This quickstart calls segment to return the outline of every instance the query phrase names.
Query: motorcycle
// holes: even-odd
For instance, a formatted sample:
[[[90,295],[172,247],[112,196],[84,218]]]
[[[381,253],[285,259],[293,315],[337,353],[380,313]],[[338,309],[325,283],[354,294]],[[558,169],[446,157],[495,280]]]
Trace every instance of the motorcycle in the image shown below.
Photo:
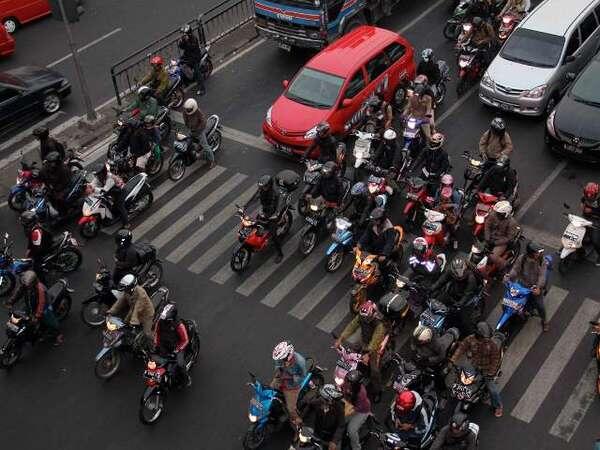
[[[505,42],[515,28],[522,19],[521,17],[516,14],[508,12],[510,13],[505,14],[501,19],[500,25],[498,29],[498,39],[501,45]]]
[[[333,347],[338,354],[338,357],[334,371],[334,382],[336,387],[341,390],[347,373],[353,370],[359,369],[364,376],[362,381],[364,385],[369,385],[368,374],[368,365],[366,368],[362,362],[364,353],[353,347],[347,347],[340,343],[339,347]],[[337,339],[336,335],[332,333],[333,338]]]
[[[176,138],[173,144],[174,153],[171,158],[168,169],[170,179],[174,181],[180,180],[185,174],[186,167],[191,165],[200,158],[202,150],[192,137],[181,133],[177,133]],[[220,118],[213,114],[207,118],[206,133],[206,138],[209,146],[214,155],[221,147],[222,141]]]
[[[462,24],[464,23],[468,16],[468,14],[473,2],[472,0],[460,0],[454,9],[451,17],[447,21],[444,27],[443,32],[444,37],[448,40],[452,41],[456,41],[461,31]]]
[[[298,244],[298,250],[302,256],[307,256],[312,252],[318,243],[319,235],[324,231],[332,229],[334,214],[338,206],[337,203],[328,202],[321,196],[315,198],[309,196],[308,203],[308,211],[305,217],[305,224],[301,232]]]
[[[597,228],[593,222],[574,214],[564,214],[568,219],[569,223],[563,232],[561,239],[561,249],[559,253],[558,271],[563,275],[567,274],[577,260],[584,260],[587,255],[592,252],[592,245],[585,239],[587,234],[587,229]]]
[[[392,384],[393,390],[398,393],[408,390],[415,390],[418,392],[427,392],[435,388],[435,371],[428,368],[421,370],[411,361],[404,359],[399,353],[395,353],[392,357],[391,361],[394,366],[394,374]]]
[[[446,382],[451,398],[458,401],[454,411],[467,413],[478,403],[483,401],[490,397],[486,387],[484,378],[480,371],[468,363],[455,366],[455,370],[448,373],[446,378]]]
[[[17,170],[16,184],[9,190],[7,201],[9,207],[13,210],[19,212],[24,211],[31,202],[35,192],[39,190],[43,187],[43,182],[39,176],[39,170],[36,166],[37,164],[35,161],[31,163],[21,160],[20,164],[21,168]]]
[[[393,433],[394,439],[390,444],[386,443],[383,447],[384,449],[395,450],[398,448],[407,449],[426,449],[431,445],[435,437],[435,433],[437,425],[439,413],[439,403],[438,396],[435,390],[431,390],[420,394],[422,398],[422,408],[425,408],[428,412],[429,421],[425,424],[425,429],[419,442],[411,442],[404,444],[401,438],[401,433]],[[395,408],[395,398],[391,401],[390,410],[386,422],[388,429],[397,429],[394,425],[396,415]]]
[[[472,245],[469,256],[469,260],[475,267],[484,280],[484,284],[489,282],[493,279],[498,278],[502,273],[495,264],[489,260],[489,255],[491,251],[485,244],[485,242],[476,239]],[[524,239],[520,227],[517,234],[517,237],[508,244],[506,252],[501,256],[507,263],[506,267],[511,267],[521,253],[520,241]]]
[[[168,69],[169,75],[175,77],[176,75],[180,77],[186,86],[195,82],[194,72],[194,68],[183,59],[177,59],[179,60],[171,59]],[[212,73],[213,67],[212,59],[209,53],[210,45],[205,45],[203,55],[199,63],[201,76],[206,81]],[[179,107],[180,106],[175,106],[175,108]]]
[[[473,236],[478,238],[484,230],[485,226],[485,222],[488,216],[492,210],[493,206],[497,203],[498,199],[495,195],[483,192],[477,192],[477,198],[478,200],[475,207],[474,213]]]
[[[30,258],[24,259],[13,258],[12,249],[13,242],[8,240],[10,237],[8,233],[5,233],[2,248],[0,252],[0,297],[7,296],[12,293],[16,285],[18,276],[23,272],[31,268],[32,266],[32,261]]]
[[[345,217],[337,217],[335,220],[335,231],[332,235],[332,242],[326,250],[326,256],[325,267],[326,271],[332,273],[338,270],[342,265],[346,254],[352,251],[355,239],[354,233],[352,228],[353,224]]]
[[[461,157],[467,160],[467,165],[464,172],[464,181],[462,189],[465,194],[465,208],[472,203],[474,194],[483,176],[484,161],[483,160],[473,156],[466,150]]]
[[[109,194],[101,191],[95,193],[92,188],[89,195],[85,199],[82,208],[82,215],[78,222],[79,231],[82,237],[91,239],[97,236],[101,228],[109,226],[121,220],[116,213],[113,201]],[[147,180],[148,176],[142,172],[129,179],[121,189],[121,193],[128,217],[130,219],[140,214],[151,207],[153,200],[153,196],[150,185]]]
[[[481,289],[463,304],[459,305],[455,303],[450,306],[448,306],[432,298],[428,302],[428,307],[419,315],[419,324],[429,327],[437,331],[441,335],[447,330],[449,326],[455,326],[461,331],[464,336],[472,334],[475,330],[475,325],[482,319],[485,306],[483,296],[483,289]]]
[[[10,314],[9,319],[6,324],[6,328],[7,340],[0,349],[0,368],[8,369],[14,366],[21,357],[23,346],[28,342],[33,345],[45,339],[46,335],[43,325],[39,325],[33,321],[33,317],[22,311],[13,310]],[[46,291],[47,301],[47,308],[51,308],[54,312],[58,321],[64,321],[70,312],[72,300],[71,297],[72,290],[65,279],[60,279]]]
[[[416,157],[421,151],[425,145],[425,141],[421,127],[429,123],[429,119],[420,119],[413,116],[405,117],[403,133],[403,145],[400,151],[405,157],[406,162],[402,165],[406,166],[405,171],[410,171],[412,169],[412,165]]]
[[[597,374],[598,374],[596,382],[596,393],[600,398],[600,322],[596,321],[590,321],[591,328],[591,332],[594,336],[593,352],[597,363]]]
[[[449,234],[446,227],[443,223],[446,217],[444,213],[431,209],[425,208],[424,212],[425,220],[422,225],[422,234],[430,248],[445,248],[448,244],[449,238]]]
[[[459,65],[458,80],[456,90],[457,96],[462,96],[472,84],[479,80],[484,71],[481,55],[483,51],[467,42],[460,46],[458,53],[458,67]]]
[[[307,213],[308,199],[313,188],[319,183],[321,176],[321,168],[324,165],[317,160],[306,160],[305,165],[307,166],[303,176],[303,189],[298,199],[297,206],[297,210],[300,215],[305,216]]]
[[[271,434],[277,431],[289,421],[285,400],[282,392],[260,382],[253,373],[249,373],[251,381],[248,385],[254,390],[254,395],[250,402],[248,416],[250,425],[243,438],[243,448],[247,450],[259,448]],[[324,384],[323,369],[314,363],[311,358],[307,358],[308,366],[307,374],[301,383],[297,403],[299,412],[303,412],[301,406],[307,395],[316,395]]]
[[[427,187],[428,182],[419,177],[413,177],[408,178],[407,180],[405,196],[407,200],[403,209],[403,216],[406,217],[406,225],[411,229],[417,229],[417,218],[421,210],[420,206],[432,206],[434,199],[428,195]]]
[[[83,258],[81,252],[78,248],[80,245],[70,232],[65,231],[61,235],[54,237],[51,250],[49,254],[43,258],[41,265],[41,270],[46,273],[52,272],[69,273],[75,271],[80,267]],[[33,261],[30,259],[24,259],[22,260],[24,270],[28,270],[33,268]],[[25,262],[31,265],[26,267]]]
[[[377,255],[365,253],[358,249],[355,251],[355,263],[352,272],[352,277],[356,283],[351,292],[349,303],[350,313],[352,317],[358,313],[361,305],[369,298],[379,298],[374,292],[382,291],[383,278],[380,269]]]
[[[356,130],[351,134],[356,137],[353,150],[354,162],[354,181],[360,181],[364,178],[363,165],[370,161],[372,154],[371,150],[373,145],[373,142],[377,137],[376,133],[372,132],[365,132]]]

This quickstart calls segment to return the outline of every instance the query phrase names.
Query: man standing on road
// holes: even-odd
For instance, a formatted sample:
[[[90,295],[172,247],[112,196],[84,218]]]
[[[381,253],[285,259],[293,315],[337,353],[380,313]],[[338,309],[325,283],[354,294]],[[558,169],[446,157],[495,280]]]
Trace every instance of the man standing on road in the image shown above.
[[[40,158],[42,162],[46,159],[47,155],[52,152],[58,152],[58,153],[63,161],[65,158],[65,149],[63,145],[49,135],[49,129],[46,127],[38,127],[33,130],[33,136],[39,140],[40,144]]]

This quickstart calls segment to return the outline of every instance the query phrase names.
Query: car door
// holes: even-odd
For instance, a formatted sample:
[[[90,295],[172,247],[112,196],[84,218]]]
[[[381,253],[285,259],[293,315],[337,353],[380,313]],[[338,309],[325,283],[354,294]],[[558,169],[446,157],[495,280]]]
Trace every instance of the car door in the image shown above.
[[[399,84],[410,76],[408,72],[406,59],[408,58],[407,49],[401,42],[394,42],[386,47],[384,51],[390,60],[391,66],[389,70],[389,80],[386,92],[386,100],[391,101],[396,90]]]
[[[349,124],[352,120],[353,116],[359,112],[368,95],[366,87],[367,87],[364,68],[361,65],[352,76],[345,87],[344,93],[341,97],[336,115],[340,114],[336,121],[338,123]],[[343,105],[345,101],[351,103],[346,106]]]
[[[26,96],[19,90],[13,87],[5,85],[0,85],[0,122],[4,123],[8,120],[13,119],[28,109]]]
[[[580,62],[581,70],[595,54],[598,49],[598,39],[599,35],[598,22],[594,11],[590,11],[581,23],[579,27],[581,40],[580,58],[583,60]]]
[[[367,73],[368,81],[367,90],[369,95],[374,93],[376,91],[382,89],[387,92],[388,91],[389,79],[388,69],[391,65],[391,61],[384,51],[381,51],[373,57],[369,59],[365,65],[365,68]]]
[[[561,65],[553,77],[552,85],[550,89],[552,91],[564,91],[568,81],[567,74],[571,72],[577,74],[581,68],[579,62],[579,53],[581,46],[581,42],[579,28],[576,28],[568,38],[565,51],[562,57]]]
[[[22,0],[22,5],[19,11],[19,21],[25,22],[33,20],[46,14],[49,12],[50,8],[48,0]]]

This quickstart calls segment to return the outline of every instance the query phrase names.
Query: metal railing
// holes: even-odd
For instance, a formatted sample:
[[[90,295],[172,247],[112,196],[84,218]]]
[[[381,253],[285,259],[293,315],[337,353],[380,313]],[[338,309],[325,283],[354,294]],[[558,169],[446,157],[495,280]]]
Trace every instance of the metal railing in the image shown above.
[[[187,23],[198,37],[200,45],[210,44],[213,59],[219,60],[243,46],[258,36],[253,24],[254,10],[254,0],[226,0],[203,13],[197,18]],[[130,54],[111,66],[110,71],[113,86],[118,104],[122,104],[123,98],[137,87],[140,81],[150,70],[149,60],[151,56],[158,55],[162,56],[166,64],[172,59],[178,59],[181,54],[178,44],[181,37],[180,27]]]

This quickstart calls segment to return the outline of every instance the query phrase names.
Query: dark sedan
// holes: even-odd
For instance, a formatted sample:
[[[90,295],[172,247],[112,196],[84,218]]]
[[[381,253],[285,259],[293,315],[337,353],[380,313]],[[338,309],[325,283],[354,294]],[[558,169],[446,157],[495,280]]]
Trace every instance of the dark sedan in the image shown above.
[[[589,162],[600,162],[600,55],[597,55],[575,80],[562,99],[548,117],[546,125],[545,141],[551,150],[578,160]]]
[[[71,93],[71,84],[66,78],[57,72],[46,68],[28,66],[0,72],[0,124],[4,125],[8,124],[24,114],[34,109],[41,110],[47,114],[53,114],[60,109],[63,99]]]

